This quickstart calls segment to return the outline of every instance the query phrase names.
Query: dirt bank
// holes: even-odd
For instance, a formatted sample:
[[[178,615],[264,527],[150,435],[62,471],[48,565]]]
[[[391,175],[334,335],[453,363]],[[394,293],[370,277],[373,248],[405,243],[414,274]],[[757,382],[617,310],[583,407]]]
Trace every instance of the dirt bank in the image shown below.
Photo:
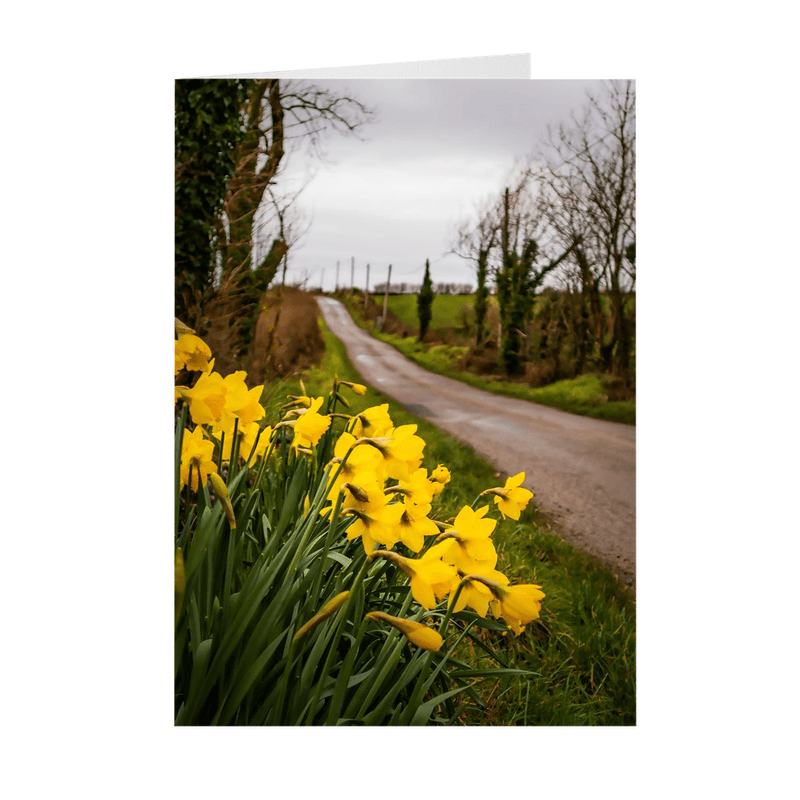
[[[266,294],[263,304],[264,309],[257,320],[251,352],[250,368],[248,372],[255,384],[260,384],[272,379],[297,373],[317,363],[324,350],[324,343],[318,323],[319,311],[313,295],[292,287],[280,287]]]

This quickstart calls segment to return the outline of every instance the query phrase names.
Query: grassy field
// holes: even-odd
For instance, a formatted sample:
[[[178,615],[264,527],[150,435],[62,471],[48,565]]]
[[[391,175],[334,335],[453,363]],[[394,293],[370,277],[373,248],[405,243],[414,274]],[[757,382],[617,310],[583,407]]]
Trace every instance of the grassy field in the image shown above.
[[[465,308],[471,311],[474,305],[474,295],[435,295],[432,307],[432,318],[431,327],[436,329],[445,328],[459,328],[464,323],[460,316]],[[403,324],[416,329],[419,323],[417,313],[417,295],[391,295],[388,300],[389,309]],[[490,306],[497,306],[496,297],[490,295],[489,302]],[[376,295],[373,300],[380,302]]]
[[[586,374],[573,379],[559,381],[543,387],[533,388],[522,382],[502,380],[498,377],[477,375],[459,368],[459,364],[469,348],[465,345],[449,344],[431,345],[419,342],[415,335],[405,336],[381,332],[365,324],[351,303],[350,310],[356,322],[376,337],[395,347],[408,358],[428,370],[469,384],[493,393],[530,401],[557,408],[579,415],[634,425],[636,420],[636,400],[610,401],[601,376],[597,374]],[[434,300],[431,330],[439,330],[448,326],[450,320],[457,320],[452,327],[456,327],[459,310],[466,304],[472,305],[473,297],[440,295]],[[416,295],[396,295],[389,298],[389,309],[405,323],[412,327],[411,319],[416,320]]]
[[[482,630],[485,642],[500,654],[506,666],[536,671],[541,677],[486,680],[477,687],[485,707],[463,700],[462,722],[474,725],[632,725],[636,723],[635,672],[635,604],[631,590],[589,556],[567,545],[534,508],[524,512],[518,524],[510,519],[499,524],[493,537],[499,553],[498,567],[519,582],[539,583],[546,594],[541,619],[529,625],[520,638]],[[354,411],[390,401],[390,413],[396,425],[414,423],[426,444],[424,465],[430,469],[441,463],[450,468],[453,478],[444,491],[437,518],[453,517],[464,504],[470,504],[483,489],[503,484],[503,477],[470,449],[425,421],[413,416],[370,387],[364,398],[353,398]],[[309,396],[328,393],[332,376],[359,382],[363,380],[348,360],[342,343],[325,331],[326,352],[320,365],[302,376]],[[268,411],[281,406],[287,393],[300,394],[299,381],[286,381],[268,386]],[[477,662],[482,660],[480,649],[471,644],[473,652],[463,656]]]

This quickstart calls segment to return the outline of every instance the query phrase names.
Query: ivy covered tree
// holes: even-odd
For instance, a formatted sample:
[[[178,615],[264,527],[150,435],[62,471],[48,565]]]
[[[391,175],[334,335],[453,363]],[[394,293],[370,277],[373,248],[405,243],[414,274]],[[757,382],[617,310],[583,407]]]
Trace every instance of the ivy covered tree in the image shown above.
[[[175,314],[189,325],[196,323],[199,312],[212,289],[217,241],[217,221],[224,205],[228,184],[235,170],[237,148],[243,133],[241,114],[245,91],[241,80],[176,80],[175,89]]]
[[[430,274],[429,262],[426,258],[426,267],[423,282],[417,297],[417,307],[419,322],[419,342],[423,341],[428,329],[432,315],[432,306],[434,295],[432,282]]]
[[[241,368],[238,360],[247,356],[263,296],[289,249],[284,221],[286,201],[275,189],[287,151],[306,145],[317,152],[328,130],[349,134],[358,130],[374,113],[356,100],[308,83],[272,79],[240,80],[177,80],[175,113],[176,161],[176,315],[211,338],[221,366],[229,370]],[[265,242],[267,246],[254,249],[256,242]]]

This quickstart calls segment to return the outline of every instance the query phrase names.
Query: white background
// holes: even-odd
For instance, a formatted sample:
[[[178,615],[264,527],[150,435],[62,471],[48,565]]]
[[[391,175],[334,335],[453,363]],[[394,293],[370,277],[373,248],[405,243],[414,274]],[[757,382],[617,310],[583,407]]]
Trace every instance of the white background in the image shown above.
[[[797,487],[796,356],[797,256],[789,237],[796,225],[796,63],[785,4],[766,2],[746,14],[725,3],[574,2],[560,7],[502,2],[479,6],[411,1],[400,5],[308,2],[277,8],[265,3],[32,4],[6,12],[4,30],[4,304],[6,448],[5,601],[5,780],[11,797],[198,797],[255,796],[398,797],[447,794],[635,798],[677,793],[684,797],[786,797],[793,751],[785,720],[795,720],[797,519],[790,505]],[[627,729],[535,729],[357,731],[177,730],[172,727],[171,670],[170,416],[172,311],[172,96],[175,77],[531,52],[533,78],[633,77],[637,80],[638,156],[638,726]]]

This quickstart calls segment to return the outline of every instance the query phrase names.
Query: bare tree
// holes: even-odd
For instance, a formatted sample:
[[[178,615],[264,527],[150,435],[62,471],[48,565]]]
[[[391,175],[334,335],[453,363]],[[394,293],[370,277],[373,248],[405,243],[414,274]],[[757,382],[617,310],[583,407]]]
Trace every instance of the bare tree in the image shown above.
[[[635,263],[626,256],[635,240],[635,90],[632,80],[606,82],[602,95],[591,96],[583,114],[549,132],[546,152],[532,169],[537,175],[539,186],[539,207],[550,228],[564,245],[580,240],[580,246],[574,249],[574,258],[580,274],[584,293],[593,321],[594,336],[605,368],[623,376],[629,375],[632,335],[625,299],[635,286]],[[612,321],[610,336],[606,335],[600,295],[602,291],[608,295]]]
[[[374,112],[353,98],[337,94],[334,89],[301,82],[283,82],[277,79],[245,81],[246,101],[241,113],[244,130],[236,150],[234,171],[227,188],[223,212],[215,222],[220,263],[219,289],[206,314],[217,328],[224,327],[225,333],[220,349],[230,351],[233,361],[229,368],[238,367],[238,359],[244,356],[251,344],[261,298],[287,256],[290,245],[302,234],[302,224],[293,205],[298,193],[281,194],[276,187],[286,155],[305,141],[315,154],[321,156],[326,131],[353,134],[370,120]],[[272,240],[266,252],[256,245],[256,240]]]

